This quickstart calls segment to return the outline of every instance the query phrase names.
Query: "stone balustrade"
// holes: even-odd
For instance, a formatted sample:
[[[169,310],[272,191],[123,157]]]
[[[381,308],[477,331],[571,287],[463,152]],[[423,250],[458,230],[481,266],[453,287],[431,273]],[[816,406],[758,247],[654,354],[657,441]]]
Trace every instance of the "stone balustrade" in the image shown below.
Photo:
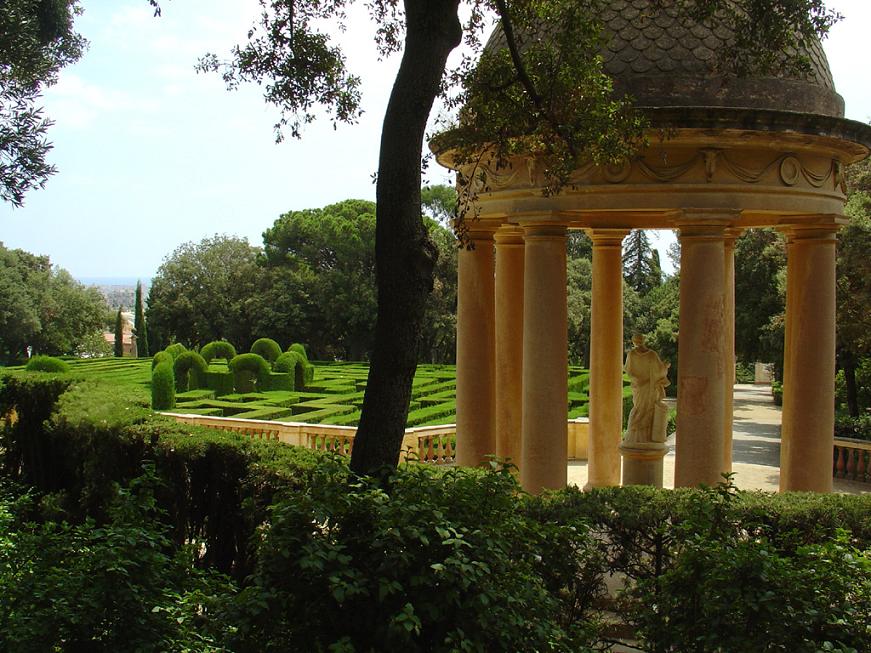
[[[333,451],[350,456],[357,427],[234,418],[163,412],[179,422],[234,432],[254,439],[271,440],[321,451]],[[450,465],[455,463],[456,453],[456,424],[410,428],[406,430],[402,446],[403,460],[417,460],[423,463],[439,465]],[[568,421],[568,458],[583,460],[587,457],[588,421],[586,417]]]
[[[833,477],[850,480],[871,483],[871,442],[845,438],[835,438],[834,442],[833,463]]]

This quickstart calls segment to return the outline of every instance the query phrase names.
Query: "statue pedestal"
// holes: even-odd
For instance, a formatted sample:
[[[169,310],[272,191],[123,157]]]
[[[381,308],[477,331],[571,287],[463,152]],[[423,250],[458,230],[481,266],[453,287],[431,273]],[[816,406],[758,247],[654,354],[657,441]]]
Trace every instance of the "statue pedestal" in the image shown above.
[[[622,485],[648,485],[659,488],[663,487],[663,459],[669,449],[665,443],[653,442],[641,443],[621,444],[620,449],[622,457]]]

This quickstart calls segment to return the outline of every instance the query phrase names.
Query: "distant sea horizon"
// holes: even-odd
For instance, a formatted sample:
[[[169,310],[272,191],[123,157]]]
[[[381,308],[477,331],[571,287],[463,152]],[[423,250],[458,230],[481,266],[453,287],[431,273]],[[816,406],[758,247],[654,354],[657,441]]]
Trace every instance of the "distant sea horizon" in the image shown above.
[[[136,286],[137,281],[141,281],[144,287],[150,287],[151,277],[75,277],[77,281],[85,285],[102,286],[120,286],[124,287],[128,286],[132,287]]]

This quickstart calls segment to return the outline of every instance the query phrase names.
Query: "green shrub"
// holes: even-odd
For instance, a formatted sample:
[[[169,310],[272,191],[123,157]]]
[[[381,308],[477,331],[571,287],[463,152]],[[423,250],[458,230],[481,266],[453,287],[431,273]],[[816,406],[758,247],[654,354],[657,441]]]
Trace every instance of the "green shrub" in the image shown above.
[[[737,362],[736,365],[736,379],[737,383],[746,384],[753,384],[755,381],[755,363]]]
[[[771,387],[771,391],[775,405],[782,406],[783,402],[783,388],[782,383],[776,381],[772,381]]]
[[[164,350],[158,352],[154,355],[152,359],[151,366],[152,370],[159,364],[163,362],[167,362],[172,365],[175,359],[172,354]]]
[[[183,352],[187,351],[187,348],[183,344],[179,343],[173,343],[165,348],[164,352],[165,351],[171,355],[175,359]]]
[[[229,362],[237,355],[235,349],[232,344],[224,340],[219,341],[214,341],[207,344],[201,349],[200,353],[206,362],[210,363],[215,359],[224,359]]]
[[[517,485],[508,469],[489,474],[455,469],[438,478],[420,465],[392,472],[383,482],[368,477],[349,484],[346,467],[327,460],[316,469],[306,492],[288,493],[270,508],[269,519],[258,540],[257,564],[249,585],[241,591],[228,618],[239,628],[230,648],[239,651],[286,650],[345,651],[584,651],[589,634],[561,612],[561,597],[548,586],[543,571],[552,559],[542,560],[541,551],[558,552],[564,562],[588,540],[583,533],[563,524],[542,524],[530,520],[517,510]],[[590,583],[602,587],[601,574]]]
[[[303,344],[297,343],[292,343],[286,351],[291,352],[296,352],[306,363],[310,362],[308,360],[307,353],[305,348]]]
[[[175,379],[173,366],[165,362],[159,364],[153,369],[151,382],[152,406],[153,410],[170,410],[175,407]]]
[[[214,642],[224,638],[222,624],[213,618],[211,607],[217,597],[231,594],[233,589],[228,580],[197,570],[187,549],[172,549],[154,499],[154,472],[136,480],[128,488],[116,492],[106,522],[98,526],[90,519],[80,524],[46,522],[38,525],[28,520],[35,507],[30,497],[0,497],[0,621],[0,649],[7,651],[88,651],[96,653],[122,651],[218,651]]]
[[[276,372],[291,374],[294,380],[294,388],[300,390],[306,386],[305,375],[306,362],[297,352],[289,351],[280,355],[274,363],[273,370]]]
[[[271,370],[270,366],[264,358],[256,354],[250,353],[235,356],[228,364],[233,374],[236,393],[251,392],[258,388],[268,387]]]
[[[311,384],[314,379],[314,366],[309,362],[305,348],[302,344],[294,343],[288,347],[287,352],[297,353],[303,362],[303,374],[302,383],[297,382],[297,387],[298,389]]]
[[[206,383],[206,374],[208,371],[208,365],[201,355],[192,351],[184,351],[175,360],[173,368],[177,392],[184,392],[205,387]]]
[[[276,341],[270,338],[260,338],[253,343],[250,349],[250,353],[258,354],[271,364],[282,354],[282,350]]]
[[[835,437],[857,439],[867,441],[871,441],[871,415],[864,415],[854,418],[847,415],[837,415],[835,421],[835,425],[834,429]]]
[[[28,362],[25,368],[28,371],[34,371],[54,373],[65,373],[69,372],[69,365],[64,361],[58,358],[44,355],[38,355],[31,358]]]

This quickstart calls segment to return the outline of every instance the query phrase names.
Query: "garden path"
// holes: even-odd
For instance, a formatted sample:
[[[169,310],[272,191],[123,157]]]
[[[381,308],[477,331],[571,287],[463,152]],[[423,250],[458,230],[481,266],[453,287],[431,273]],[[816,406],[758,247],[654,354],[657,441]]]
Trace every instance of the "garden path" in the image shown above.
[[[769,385],[735,384],[734,389],[733,445],[733,460],[734,482],[737,487],[746,490],[778,491],[779,481],[781,409],[773,403]],[[568,472],[569,483],[583,487],[587,480],[587,461],[570,461]],[[663,474],[665,487],[673,487],[674,471],[674,434],[668,439],[669,451],[665,458]],[[871,485],[834,478],[834,491],[848,493],[871,493]]]

